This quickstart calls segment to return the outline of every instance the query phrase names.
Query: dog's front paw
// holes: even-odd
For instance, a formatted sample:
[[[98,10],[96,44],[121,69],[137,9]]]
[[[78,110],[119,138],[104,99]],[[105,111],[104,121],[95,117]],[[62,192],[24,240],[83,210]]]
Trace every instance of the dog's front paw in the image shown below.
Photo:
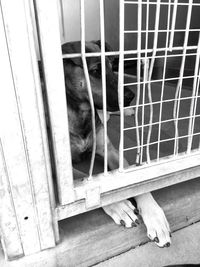
[[[130,201],[126,200],[125,200],[103,207],[103,208],[106,213],[107,214],[114,220],[116,224],[120,225],[120,224],[128,228],[132,227],[136,227],[139,222],[137,215],[138,214],[138,210],[132,205]]]
[[[140,200],[138,204],[139,210],[145,225],[147,229],[147,236],[153,241],[160,247],[169,247],[171,243],[170,235],[171,237],[170,228],[168,222],[162,209],[153,198],[152,196],[148,194],[147,199],[142,201]]]

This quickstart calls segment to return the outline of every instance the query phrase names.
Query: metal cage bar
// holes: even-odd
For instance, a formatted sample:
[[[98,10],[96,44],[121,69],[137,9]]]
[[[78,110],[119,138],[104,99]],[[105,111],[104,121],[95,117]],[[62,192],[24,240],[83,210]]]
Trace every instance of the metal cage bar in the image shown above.
[[[56,175],[58,188],[59,203],[56,207],[52,177],[43,103],[31,24],[29,16],[29,5],[27,1],[21,0],[14,2],[10,0],[1,0],[0,27],[1,57],[0,68],[4,75],[0,78],[0,82],[6,89],[4,95],[0,90],[0,118],[2,126],[0,144],[0,167],[2,174],[0,181],[1,189],[5,194],[0,205],[1,215],[1,229],[3,233],[3,245],[8,256],[29,254],[54,245],[58,238],[57,221],[92,209],[113,203],[120,200],[190,179],[199,177],[200,173],[199,159],[200,153],[199,147],[192,150],[192,142],[194,137],[200,137],[200,132],[195,132],[195,122],[200,116],[197,112],[198,101],[200,97],[198,90],[200,81],[199,65],[200,39],[197,45],[188,45],[189,29],[192,12],[192,8],[199,5],[191,0],[187,3],[170,2],[128,1],[119,1],[120,31],[120,51],[105,52],[104,0],[100,0],[101,47],[101,53],[85,53],[85,11],[84,0],[80,0],[81,6],[81,53],[71,54],[62,56],[56,0],[50,1],[44,1],[34,0],[35,11],[41,56],[44,67],[44,82],[46,86],[51,128]],[[93,144],[93,151],[89,174],[89,179],[83,181],[73,181],[64,75],[63,71],[62,58],[72,58],[81,56],[83,65],[92,112]],[[118,85],[120,112],[120,134],[119,169],[112,172],[107,171],[107,146],[106,139],[107,133],[106,110],[106,56],[119,55],[119,78]],[[103,103],[104,133],[104,173],[94,176],[93,169],[96,144],[95,113],[89,74],[86,57],[101,56]],[[125,4],[137,4],[138,10],[137,49],[125,51],[124,36],[135,31],[125,31]],[[183,46],[173,47],[176,21],[177,10],[181,4],[188,8],[186,32]],[[165,47],[158,48],[158,34],[165,31],[159,30],[160,7],[167,4],[168,10],[167,36]],[[156,151],[157,155],[155,161],[150,158],[149,146],[154,144],[158,145],[168,141],[175,141],[174,152],[170,156],[160,157],[160,148]],[[167,59],[172,56],[183,57],[179,77],[169,78],[165,77]],[[124,61],[137,59],[137,82],[131,83],[124,83]],[[148,21],[150,5],[156,5],[155,30],[150,30],[146,20],[146,30],[142,30],[142,5],[146,5]],[[136,104],[126,108],[124,106],[124,86],[137,85],[138,94]],[[135,161],[141,166],[132,165],[124,170],[124,152],[134,149],[140,154]],[[162,78],[154,81],[152,75],[155,59],[164,56],[164,68]],[[164,99],[165,82],[179,79],[174,99]],[[175,135],[162,140],[160,136],[161,128],[164,122],[174,122],[176,131]],[[136,107],[136,122],[134,126],[125,127],[124,109]],[[196,56],[194,75],[184,76],[185,57],[189,55]],[[124,148],[124,141],[126,132],[136,128],[137,145]],[[191,96],[181,96],[182,82],[185,78],[193,78],[193,88]],[[162,104],[174,102],[174,117],[167,119],[162,119]],[[155,102],[152,98],[152,85],[156,82],[162,82],[161,98]],[[180,100],[191,100],[189,115],[179,116]],[[178,123],[185,119],[189,120],[188,133],[179,135]],[[178,153],[178,140],[187,138],[187,153]],[[157,141],[151,141],[151,129],[156,123],[159,127],[159,136]],[[158,121],[154,122],[152,116],[154,111],[153,107],[155,103],[160,104]],[[146,106],[150,106],[150,120],[145,124],[144,112]],[[148,36],[150,32],[154,33],[153,48],[148,48]],[[142,33],[146,33],[146,42],[144,50],[141,45]],[[140,70],[142,58],[144,61],[144,76],[142,82]],[[144,142],[144,129],[147,125],[149,128],[147,142]],[[170,22],[170,9],[174,5],[172,17],[171,33],[169,36]],[[148,102],[145,104],[145,87],[148,83]],[[143,162],[143,148],[147,151],[147,162]],[[140,124],[138,109],[142,107],[142,123]],[[142,103],[140,103],[140,90],[143,85]],[[5,110],[10,123],[6,123],[4,114]],[[17,246],[13,247],[10,240],[16,240]],[[7,229],[8,216],[11,216],[10,225]],[[7,215],[3,209],[4,202],[8,211]],[[176,54],[170,55],[166,54],[172,50]],[[151,59],[150,68],[147,59]],[[9,232],[12,226],[12,236]],[[140,128],[143,132],[140,137]],[[18,41],[23,38],[23,43]]]
[[[67,108],[64,78],[62,58],[61,47],[58,18],[57,13],[57,4],[56,0],[51,1],[51,4],[47,1],[41,1],[35,0],[34,2],[37,26],[40,47],[41,57],[43,63],[44,75],[44,81],[46,89],[51,127],[51,131],[54,157],[59,196],[60,203],[65,204],[74,201],[73,177],[71,156],[68,125]]]
[[[194,75],[193,86],[191,102],[190,109],[190,117],[188,129],[188,136],[189,134],[187,149],[187,153],[189,153],[191,151],[194,128],[195,118],[195,113],[197,105],[197,99],[199,84],[199,79],[200,71],[199,67],[200,61],[200,33],[199,35],[198,44],[196,60],[195,65]]]
[[[119,65],[118,84],[118,93],[120,113],[120,134],[119,153],[119,170],[122,172],[124,169],[124,152],[123,154],[124,146],[124,135],[123,131],[124,125],[124,79],[124,15],[125,9],[124,4],[124,0],[120,0],[122,1],[119,1],[119,21],[120,19],[119,26]]]
[[[138,29],[137,42],[137,95],[135,113],[135,117],[136,133],[137,147],[137,151],[136,164],[140,164],[141,143],[140,136],[139,128],[137,127],[138,125],[138,108],[140,97],[140,88],[141,70],[141,60],[140,56],[141,50],[141,33],[142,15],[142,1],[139,1],[138,4],[138,18],[137,25]]]
[[[146,152],[147,156],[147,162],[150,163],[150,159],[149,146],[151,135],[152,128],[153,112],[152,98],[151,89],[151,85],[150,81],[152,76],[155,59],[155,57],[157,50],[158,35],[158,31],[160,15],[160,0],[158,0],[157,3],[156,10],[155,27],[156,31],[155,31],[153,47],[153,52],[152,59],[150,63],[150,65],[148,77],[148,95],[150,106],[150,110],[149,127],[147,139],[147,148]]]
[[[31,254],[47,248],[55,246],[55,234],[57,221],[55,221],[55,204],[54,195],[49,196],[52,189],[52,179],[50,162],[49,158],[48,141],[46,137],[46,129],[44,112],[36,56],[34,45],[33,35],[28,2],[23,0],[17,2],[1,0],[1,5],[1,60],[0,70],[4,73],[0,79],[1,87],[5,89],[0,91],[0,108],[1,134],[0,132],[1,144],[1,157],[3,165],[3,188],[7,184],[8,204],[7,209],[8,213],[4,212],[1,213],[1,222],[8,220],[7,216],[16,216],[10,218],[11,225],[2,223],[1,227],[4,237],[4,248],[8,258],[12,258],[18,256]],[[11,251],[12,246],[7,243],[10,238],[7,234],[8,230],[13,231],[13,241],[16,241],[16,251]],[[18,233],[18,241],[16,237],[16,230]],[[12,208],[8,206],[10,201]],[[22,251],[18,251],[21,245]],[[14,220],[18,226],[14,225]],[[13,229],[9,228],[13,224]]]
[[[146,86],[148,78],[149,63],[149,59],[147,53],[146,51],[144,59],[140,59],[143,60],[144,69],[143,80],[143,88],[142,105],[142,126],[144,126],[144,118],[145,104]],[[146,24],[145,41],[145,49],[147,52],[148,46],[148,40],[149,18],[149,0],[147,0],[146,13]],[[140,164],[142,164],[143,160],[143,152],[144,134],[144,127],[142,127],[141,134],[141,151],[140,160]]]
[[[104,11],[104,0],[100,0],[100,23],[101,41],[101,61],[102,79],[102,85],[103,103],[103,117],[104,135],[104,174],[106,175],[108,171],[108,154],[107,139],[106,141],[107,135],[107,107],[106,88],[106,69],[105,50],[105,30]]]
[[[167,50],[169,38],[169,34],[170,32],[169,28],[170,24],[171,10],[171,0],[170,1],[170,3],[168,7],[168,12],[167,27],[167,31],[166,42],[165,49],[166,47],[164,58],[164,66],[162,80],[162,84],[161,93],[160,102],[159,119],[158,139],[157,157],[157,160],[159,160],[160,154],[160,146],[161,130],[162,112],[163,103],[163,99],[165,83],[166,66],[167,62]],[[172,39],[169,41],[172,42],[173,42]],[[170,45],[172,44],[169,44],[170,49],[171,48]],[[174,16],[174,13],[173,14]]]
[[[172,17],[171,29],[170,36],[169,47],[170,51],[172,51],[174,38],[175,26],[177,13],[177,9],[178,1],[176,0],[174,0],[173,14]],[[172,2],[171,3],[172,5]]]
[[[92,92],[89,75],[88,70],[85,53],[85,7],[84,0],[81,0],[80,4],[81,12],[81,56],[83,64],[83,68],[86,81],[89,99],[91,108],[92,118],[92,129],[93,143],[91,160],[90,164],[89,175],[89,179],[91,179],[93,170],[95,157],[96,149],[96,135],[95,116],[94,102],[93,99]]]
[[[183,80],[184,68],[186,55],[188,39],[189,37],[189,29],[191,18],[192,8],[192,4],[193,0],[189,0],[188,12],[187,13],[186,31],[184,40],[184,44],[182,61],[180,71],[179,78],[176,89],[175,99],[179,99],[178,100],[174,102],[174,107],[173,114],[175,121],[174,120],[175,126],[175,137],[174,152],[174,156],[176,156],[178,154],[179,146],[178,138],[177,137],[179,136],[178,123],[179,112],[181,95],[181,89]]]

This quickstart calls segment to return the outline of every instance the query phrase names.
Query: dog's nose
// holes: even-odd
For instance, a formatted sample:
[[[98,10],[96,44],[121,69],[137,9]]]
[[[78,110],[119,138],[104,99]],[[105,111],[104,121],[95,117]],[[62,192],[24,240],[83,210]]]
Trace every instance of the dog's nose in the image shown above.
[[[130,105],[131,101],[134,99],[135,95],[129,88],[125,88],[124,95],[124,105],[125,107]]]

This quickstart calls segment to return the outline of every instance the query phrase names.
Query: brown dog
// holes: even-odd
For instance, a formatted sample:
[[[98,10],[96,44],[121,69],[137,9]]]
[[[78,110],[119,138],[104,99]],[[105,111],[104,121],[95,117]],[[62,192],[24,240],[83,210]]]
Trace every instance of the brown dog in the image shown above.
[[[92,134],[91,111],[86,82],[84,74],[82,60],[78,58],[64,59],[64,67],[68,113],[70,136],[72,158],[73,162],[78,162],[91,150],[93,142]],[[139,196],[135,197],[139,211],[147,228],[147,234],[150,239],[156,242],[159,247],[170,246],[170,231],[169,226],[163,211],[158,205],[150,193],[146,193]],[[127,199],[107,206],[103,208],[106,213],[113,218],[116,224],[121,224],[127,227],[134,227],[138,222],[136,209]],[[87,64],[91,85],[95,109],[103,109],[102,90],[101,65],[101,57],[87,57]],[[117,76],[112,69],[112,57],[106,57],[106,84],[107,106],[107,111],[119,111],[118,96],[118,80]],[[96,153],[102,157],[104,156],[104,141],[103,126],[97,112],[95,118],[96,124],[96,134],[97,140]],[[108,150],[108,167],[112,170],[118,168],[119,164],[118,153],[107,136]],[[71,42],[63,44],[62,49],[63,54],[76,53],[80,53],[81,49],[81,42]],[[100,52],[100,41],[95,42],[86,42],[86,52]],[[124,94],[124,106],[129,106],[134,97],[134,93],[130,89],[126,87]],[[128,162],[124,159],[124,167],[128,166]],[[111,49],[106,43],[106,51]]]

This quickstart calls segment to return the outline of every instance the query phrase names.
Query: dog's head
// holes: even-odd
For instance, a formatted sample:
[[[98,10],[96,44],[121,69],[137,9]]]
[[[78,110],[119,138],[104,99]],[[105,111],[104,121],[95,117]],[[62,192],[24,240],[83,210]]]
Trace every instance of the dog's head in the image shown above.
[[[81,57],[76,57],[68,59],[64,59],[64,66],[65,80],[67,89],[66,93],[75,99],[78,99],[82,101],[89,101],[87,86],[83,69],[83,65]],[[97,57],[87,57],[87,63],[90,80],[92,91],[95,108],[99,109],[103,109],[102,87],[101,64],[101,57],[99,56]],[[118,96],[118,79],[117,75],[113,72],[112,65],[114,58],[113,56],[106,56],[106,84],[107,106],[107,111],[119,111]],[[80,53],[81,51],[81,42],[70,42],[62,45],[62,50],[63,54]],[[93,42],[86,42],[86,47],[85,45],[86,52],[100,52],[100,41],[95,41]],[[124,98],[124,106],[129,106],[131,102],[135,95],[128,87],[125,87]],[[111,48],[106,42],[105,47],[106,51],[111,51]]]

